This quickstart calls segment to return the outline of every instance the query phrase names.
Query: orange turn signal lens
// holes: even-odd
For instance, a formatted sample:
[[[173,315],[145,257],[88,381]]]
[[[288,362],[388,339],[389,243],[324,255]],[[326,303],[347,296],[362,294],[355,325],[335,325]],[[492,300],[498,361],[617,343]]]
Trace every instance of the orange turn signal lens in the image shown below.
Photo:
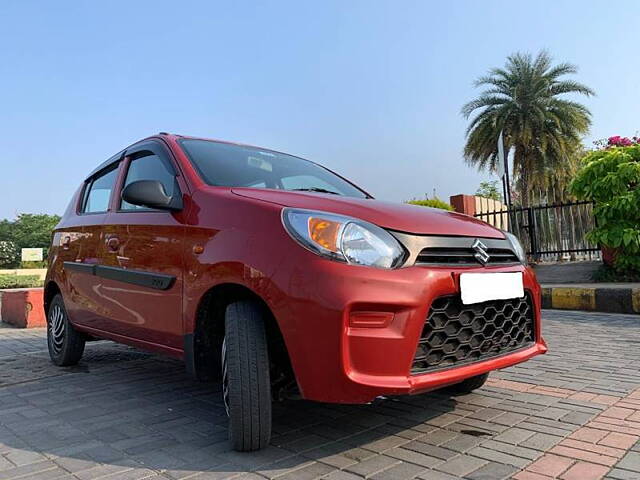
[[[338,252],[338,237],[342,223],[332,221],[320,218],[310,217],[308,220],[309,236],[315,243],[332,252]]]

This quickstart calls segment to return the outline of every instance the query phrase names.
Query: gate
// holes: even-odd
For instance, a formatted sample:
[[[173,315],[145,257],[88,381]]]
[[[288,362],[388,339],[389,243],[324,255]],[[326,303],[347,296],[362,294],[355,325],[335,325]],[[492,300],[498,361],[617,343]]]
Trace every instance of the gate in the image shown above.
[[[531,259],[537,261],[596,260],[601,258],[600,248],[586,240],[586,233],[595,228],[595,218],[593,214],[593,202],[583,201],[526,207],[514,207],[497,211],[484,212],[474,215],[478,218],[501,229],[509,231],[517,236]]]

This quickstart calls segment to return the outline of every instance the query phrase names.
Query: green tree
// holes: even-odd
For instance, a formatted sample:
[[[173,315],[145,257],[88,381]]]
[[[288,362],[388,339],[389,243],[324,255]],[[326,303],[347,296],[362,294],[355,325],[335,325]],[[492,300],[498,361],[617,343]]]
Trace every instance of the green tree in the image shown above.
[[[4,219],[5,220],[0,220],[0,241],[11,241],[13,237],[12,236],[12,227],[13,223],[8,220]]]
[[[475,194],[477,196],[492,199],[498,201],[502,201],[502,194],[498,187],[498,181],[482,181],[479,186]]]
[[[28,214],[24,213],[18,215],[17,219],[13,222],[12,229],[13,238],[11,240],[20,248],[43,248],[47,249],[50,245],[52,231],[60,220],[60,217],[56,215],[38,214]]]
[[[548,168],[561,169],[590,125],[590,113],[587,108],[578,102],[560,97],[565,94],[580,94],[591,97],[594,93],[589,87],[564,76],[577,73],[577,67],[567,63],[552,65],[552,60],[548,52],[542,51],[534,59],[531,54],[516,53],[508,57],[504,68],[495,68],[475,82],[475,87],[487,87],[478,97],[462,107],[462,114],[468,119],[475,113],[468,126],[464,155],[467,162],[481,169],[495,170],[498,164],[497,143],[499,135],[502,130],[506,149],[514,148],[514,177],[520,200],[523,205],[529,205],[532,187],[543,178]]]
[[[17,252],[17,261],[19,261],[19,253],[21,248],[43,248],[46,254],[50,245],[52,232],[55,227],[60,220],[59,215],[37,214],[28,214],[24,213],[19,215],[14,222],[4,220],[0,221],[0,240],[4,246],[3,250],[5,253],[1,255],[5,260],[5,265],[9,265],[14,266],[15,261],[9,261],[8,258],[13,258],[11,253],[14,248]]]
[[[532,183],[532,199],[540,203],[561,203],[575,198],[570,189],[570,185],[574,178],[580,166],[582,159],[586,156],[588,152],[581,143],[577,143],[567,156],[564,162],[560,165],[547,165],[541,173],[535,179]]]

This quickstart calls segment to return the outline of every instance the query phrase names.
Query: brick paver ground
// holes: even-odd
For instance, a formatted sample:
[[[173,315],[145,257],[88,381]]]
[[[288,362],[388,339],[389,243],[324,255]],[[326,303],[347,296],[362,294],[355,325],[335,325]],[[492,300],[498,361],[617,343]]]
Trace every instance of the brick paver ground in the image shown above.
[[[44,331],[0,328],[0,479],[178,479],[259,478],[347,480],[361,478],[442,480],[464,478],[472,480],[510,478],[521,479],[640,479],[640,317],[617,315],[545,311],[544,331],[551,352],[527,363],[492,374],[489,384],[472,394],[453,398],[445,392],[381,400],[367,406],[341,406],[298,401],[275,405],[273,442],[270,448],[249,455],[228,451],[226,421],[218,384],[199,384],[188,379],[181,363],[108,342],[89,343],[82,363],[75,367],[60,369],[49,364]]]

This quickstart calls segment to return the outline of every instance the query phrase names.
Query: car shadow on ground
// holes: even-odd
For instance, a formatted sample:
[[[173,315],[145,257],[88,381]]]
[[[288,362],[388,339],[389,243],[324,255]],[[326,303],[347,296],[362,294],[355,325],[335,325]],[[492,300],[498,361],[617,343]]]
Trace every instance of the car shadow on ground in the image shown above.
[[[98,468],[116,471],[120,468],[144,468],[163,472],[171,478],[180,478],[201,471],[233,472],[256,471],[268,476],[300,467],[316,459],[329,468],[338,468],[361,461],[382,451],[397,450],[397,458],[402,459],[403,450],[397,447],[438,428],[457,407],[457,400],[444,391],[416,396],[380,399],[368,405],[346,405],[324,404],[306,401],[287,401],[274,404],[272,441],[269,447],[258,452],[240,453],[231,450],[227,441],[227,420],[218,383],[203,383],[190,380],[180,362],[108,342],[89,343],[83,359],[78,366],[62,368],[52,366],[45,351],[41,350],[0,358],[0,370],[6,374],[0,380],[0,452],[18,465],[32,457],[34,461],[50,459],[70,472]],[[492,433],[470,428],[465,434],[480,437]]]

